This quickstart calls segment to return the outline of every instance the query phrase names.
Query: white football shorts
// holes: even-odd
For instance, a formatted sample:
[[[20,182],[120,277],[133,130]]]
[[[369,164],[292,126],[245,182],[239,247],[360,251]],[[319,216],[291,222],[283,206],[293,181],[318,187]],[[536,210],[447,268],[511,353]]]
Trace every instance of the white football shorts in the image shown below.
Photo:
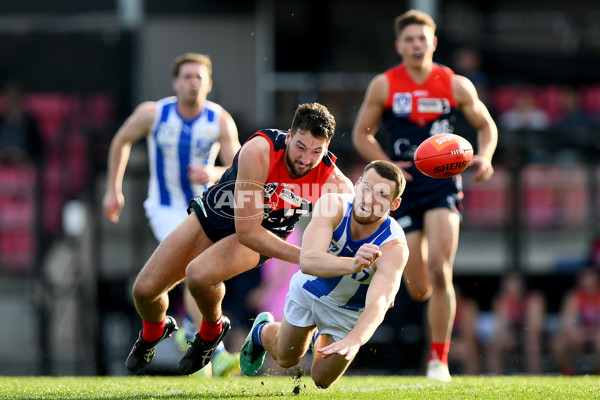
[[[156,205],[152,205],[145,203],[144,206],[149,223],[153,233],[156,239],[161,242],[188,216],[186,206],[181,207],[177,207]]]
[[[355,325],[360,315],[360,312],[350,310],[333,305],[324,300],[316,297],[302,288],[303,281],[300,271],[293,275],[290,282],[290,287],[286,299],[284,314],[285,318],[291,325],[299,327],[306,327],[316,325],[318,330],[322,334],[328,334],[332,336],[335,341],[339,341],[347,335]]]

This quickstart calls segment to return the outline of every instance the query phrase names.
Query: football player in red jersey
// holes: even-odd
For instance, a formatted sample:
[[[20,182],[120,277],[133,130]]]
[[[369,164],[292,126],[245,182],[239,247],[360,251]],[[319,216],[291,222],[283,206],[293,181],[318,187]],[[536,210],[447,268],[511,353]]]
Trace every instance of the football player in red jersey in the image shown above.
[[[356,119],[352,135],[355,148],[366,161],[379,159],[393,161],[403,170],[408,181],[402,204],[393,214],[407,234],[410,254],[404,277],[410,295],[416,300],[423,301],[429,299],[428,320],[431,331],[431,349],[427,373],[429,378],[445,381],[451,380],[447,364],[447,358],[456,306],[452,278],[452,267],[458,243],[462,191],[459,176],[445,179],[430,178],[420,173],[412,163],[414,153],[419,144],[429,136],[441,133],[452,133],[455,112],[459,110],[478,132],[478,148],[470,165],[475,181],[487,181],[493,173],[491,162],[497,143],[497,128],[486,107],[479,99],[475,87],[467,78],[454,74],[452,70],[433,62],[433,55],[437,45],[436,26],[430,15],[416,10],[410,10],[395,19],[396,49],[402,59],[402,63],[376,76],[370,83]],[[375,138],[380,121],[391,140],[382,146]]]
[[[150,363],[157,345],[177,328],[172,317],[166,315],[169,291],[184,279],[202,314],[202,323],[198,333],[177,366],[177,371],[185,375],[195,373],[207,364],[230,327],[229,319],[222,314],[221,304],[225,293],[224,281],[260,265],[271,257],[299,265],[300,248],[285,241],[301,215],[311,211],[311,206],[323,191],[335,193],[353,193],[353,184],[335,165],[336,157],[327,150],[336,126],[334,118],[326,107],[317,103],[298,105],[289,130],[260,130],[246,141],[218,183],[208,188],[202,196],[192,199],[188,208],[189,216],[174,229],[159,245],[138,275],[132,289],[136,308],[143,321],[143,329],[157,332],[157,340],[146,342],[141,334],[127,358],[126,367],[135,373]]]

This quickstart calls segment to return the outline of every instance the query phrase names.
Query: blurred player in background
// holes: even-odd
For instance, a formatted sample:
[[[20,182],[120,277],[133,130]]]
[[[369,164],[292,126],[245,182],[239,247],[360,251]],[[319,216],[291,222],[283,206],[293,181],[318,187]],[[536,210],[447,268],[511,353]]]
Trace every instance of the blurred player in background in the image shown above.
[[[456,303],[456,310],[452,334],[452,350],[449,354],[449,362],[460,364],[460,369],[463,374],[474,375],[478,375],[480,371],[480,347],[478,337],[477,327],[479,315],[479,309],[478,305],[474,299],[463,294],[460,288],[455,285]]]
[[[503,277],[499,293],[494,297],[492,306],[493,320],[493,330],[487,348],[487,358],[488,372],[492,374],[500,374],[505,372],[504,365],[507,355],[516,350],[521,350],[524,355],[525,372],[532,374],[539,374],[541,366],[540,362],[543,340],[543,331],[546,314],[546,303],[544,297],[537,291],[527,289],[523,277],[516,271],[511,271]]]
[[[192,198],[202,194],[207,187],[217,181],[231,163],[240,146],[236,124],[230,114],[219,105],[206,99],[212,88],[212,61],[207,55],[193,53],[187,53],[175,58],[172,69],[173,89],[177,96],[164,98],[156,102],[149,101],[141,103],[120,128],[111,143],[108,161],[107,189],[103,202],[104,213],[109,220],[116,223],[124,204],[122,184],[132,144],[146,136],[148,150],[150,175],[147,198],[143,204],[153,233],[160,243],[187,217],[187,206]],[[184,289],[184,301],[186,312],[182,334],[191,340],[197,331],[196,325],[200,324],[201,316],[188,291]],[[237,354],[229,355],[221,345],[213,364],[215,375],[221,375],[236,368]],[[142,339],[151,342],[156,339],[143,330]],[[218,154],[223,166],[214,166]]]
[[[588,351],[596,355],[595,360],[595,374],[600,374],[600,280],[598,270],[594,267],[586,267],[579,272],[577,278],[577,285],[569,291],[563,300],[563,304],[560,313],[560,323],[559,328],[553,340],[553,348],[560,371],[564,375],[574,375],[576,371],[573,364],[573,358]]]
[[[454,74],[452,70],[433,62],[433,55],[437,45],[436,24],[428,14],[413,9],[395,18],[396,50],[402,58],[402,63],[376,76],[370,83],[356,120],[353,132],[353,143],[360,155],[367,160],[390,160],[403,169],[408,182],[401,206],[392,214],[406,232],[410,253],[404,277],[410,296],[419,302],[429,299],[428,320],[431,332],[431,347],[427,370],[427,378],[445,381],[451,380],[447,360],[456,305],[452,279],[452,268],[458,243],[462,192],[460,176],[446,179],[429,178],[418,171],[412,163],[415,150],[421,142],[430,136],[442,133],[452,133],[455,111],[460,110],[466,119],[478,132],[477,153],[470,164],[475,181],[487,181],[493,173],[491,162],[497,143],[497,128],[486,107],[479,99],[475,87],[467,78]],[[380,122],[389,135],[390,141],[382,146],[375,138]]]
[[[36,117],[27,110],[25,106],[25,92],[21,83],[17,81],[10,81],[4,87],[2,91],[3,108],[0,113],[0,164],[17,166],[30,165],[42,166],[43,156],[43,142]]]
[[[326,388],[332,385],[346,370],[359,350],[371,337],[384,318],[400,286],[402,274],[409,253],[403,231],[394,219],[389,216],[389,211],[398,207],[405,183],[401,170],[391,162],[375,161],[366,166],[356,186],[356,194],[326,194],[316,202],[314,215],[304,232],[300,261],[301,270],[293,276],[287,297],[282,322],[275,322],[272,314],[268,312],[259,313],[241,351],[241,368],[245,375],[254,376],[261,367],[267,351],[282,368],[289,368],[297,365],[308,350],[316,328],[319,337],[314,344],[315,354],[310,376],[318,387]]]
[[[169,301],[168,292],[184,279],[202,314],[202,322],[198,333],[177,365],[177,372],[185,375],[192,374],[206,366],[232,325],[222,311],[222,302],[225,295],[225,281],[256,267],[272,257],[299,264],[300,248],[285,241],[301,216],[310,212],[314,203],[324,190],[331,192],[353,192],[353,186],[335,164],[336,157],[327,150],[335,130],[335,120],[326,107],[317,103],[298,105],[290,128],[286,131],[269,129],[258,131],[247,140],[234,158],[233,164],[222,176],[218,183],[207,189],[201,197],[194,197],[188,207],[189,216],[174,229],[159,245],[138,275],[133,288],[134,302],[144,324],[143,331],[149,330],[154,336],[152,342],[139,337],[125,362],[131,371],[140,370],[151,361],[158,343],[173,332],[176,327],[173,317],[167,315]]]

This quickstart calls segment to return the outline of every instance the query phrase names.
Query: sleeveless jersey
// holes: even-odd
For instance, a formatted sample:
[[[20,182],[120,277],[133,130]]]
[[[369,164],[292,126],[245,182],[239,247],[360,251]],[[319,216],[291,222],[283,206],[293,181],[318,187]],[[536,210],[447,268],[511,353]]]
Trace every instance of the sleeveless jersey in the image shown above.
[[[453,124],[456,117],[457,105],[452,88],[452,79],[454,72],[447,67],[434,64],[431,74],[423,84],[416,84],[406,70],[405,65],[401,64],[384,72],[389,84],[389,91],[381,121],[383,129],[387,133],[389,142],[386,147],[388,156],[394,161],[412,161],[417,147],[428,137],[440,133],[452,133],[454,129]],[[407,169],[414,179],[407,183],[404,197],[416,194],[436,192],[441,188],[458,185],[460,177],[456,177],[445,179],[434,179],[422,174],[414,165]]]
[[[355,311],[360,311],[364,309],[368,287],[375,272],[374,264],[359,273],[330,278],[315,277],[298,271],[296,274],[302,288],[324,302],[333,306]],[[404,233],[396,221],[388,215],[386,219],[374,234],[362,240],[356,241],[351,238],[350,228],[352,216],[353,194],[342,194],[343,204],[343,217],[334,231],[328,251],[329,254],[344,257],[354,257],[359,248],[366,243],[372,243],[380,246],[389,241],[404,237]]]
[[[204,185],[193,184],[187,179],[188,165],[214,165],[217,152],[212,150],[214,145],[218,142],[220,134],[219,120],[223,108],[214,102],[206,101],[202,113],[192,120],[184,119],[177,110],[177,97],[169,97],[157,101],[156,118],[147,139],[150,173],[146,205],[160,205],[185,209],[189,202],[193,197],[201,194],[205,189]]]
[[[334,170],[335,166],[336,156],[329,152],[325,155],[317,166],[303,177],[294,179],[289,176],[285,166],[286,132],[279,130],[261,130],[252,135],[247,141],[259,136],[266,138],[270,145],[270,165],[267,180],[263,187],[264,197],[264,206],[262,226],[285,240],[301,216],[312,211],[312,206],[320,196],[323,185]],[[234,158],[232,166],[225,172],[218,183],[210,187],[204,194],[202,198],[205,216],[221,237],[235,232],[234,213],[234,192],[238,171],[239,151]]]

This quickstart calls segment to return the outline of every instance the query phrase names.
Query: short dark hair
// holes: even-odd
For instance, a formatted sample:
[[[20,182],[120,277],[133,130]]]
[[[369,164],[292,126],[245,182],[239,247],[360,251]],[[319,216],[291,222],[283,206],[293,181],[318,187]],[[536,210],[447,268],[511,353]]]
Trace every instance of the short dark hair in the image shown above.
[[[197,53],[192,53],[188,52],[175,58],[172,67],[172,74],[173,78],[177,78],[179,75],[180,68],[182,64],[189,63],[198,63],[205,66],[208,72],[209,78],[212,74],[212,63],[210,58],[208,55]]]
[[[292,121],[291,130],[292,136],[299,130],[308,130],[315,137],[323,137],[330,141],[334,135],[336,124],[335,119],[333,116],[325,106],[318,103],[305,103],[299,105],[296,110]]]
[[[395,199],[401,196],[405,189],[406,184],[406,180],[401,170],[398,166],[391,162],[383,160],[375,160],[366,165],[363,171],[362,176],[364,176],[368,170],[373,169],[377,172],[377,174],[383,178],[387,179],[396,183],[396,188],[394,192],[393,199]]]
[[[397,40],[399,38],[402,32],[406,26],[414,24],[427,26],[431,28],[434,34],[436,30],[436,24],[433,19],[430,15],[424,12],[417,10],[412,9],[400,15],[395,19],[394,26]]]

